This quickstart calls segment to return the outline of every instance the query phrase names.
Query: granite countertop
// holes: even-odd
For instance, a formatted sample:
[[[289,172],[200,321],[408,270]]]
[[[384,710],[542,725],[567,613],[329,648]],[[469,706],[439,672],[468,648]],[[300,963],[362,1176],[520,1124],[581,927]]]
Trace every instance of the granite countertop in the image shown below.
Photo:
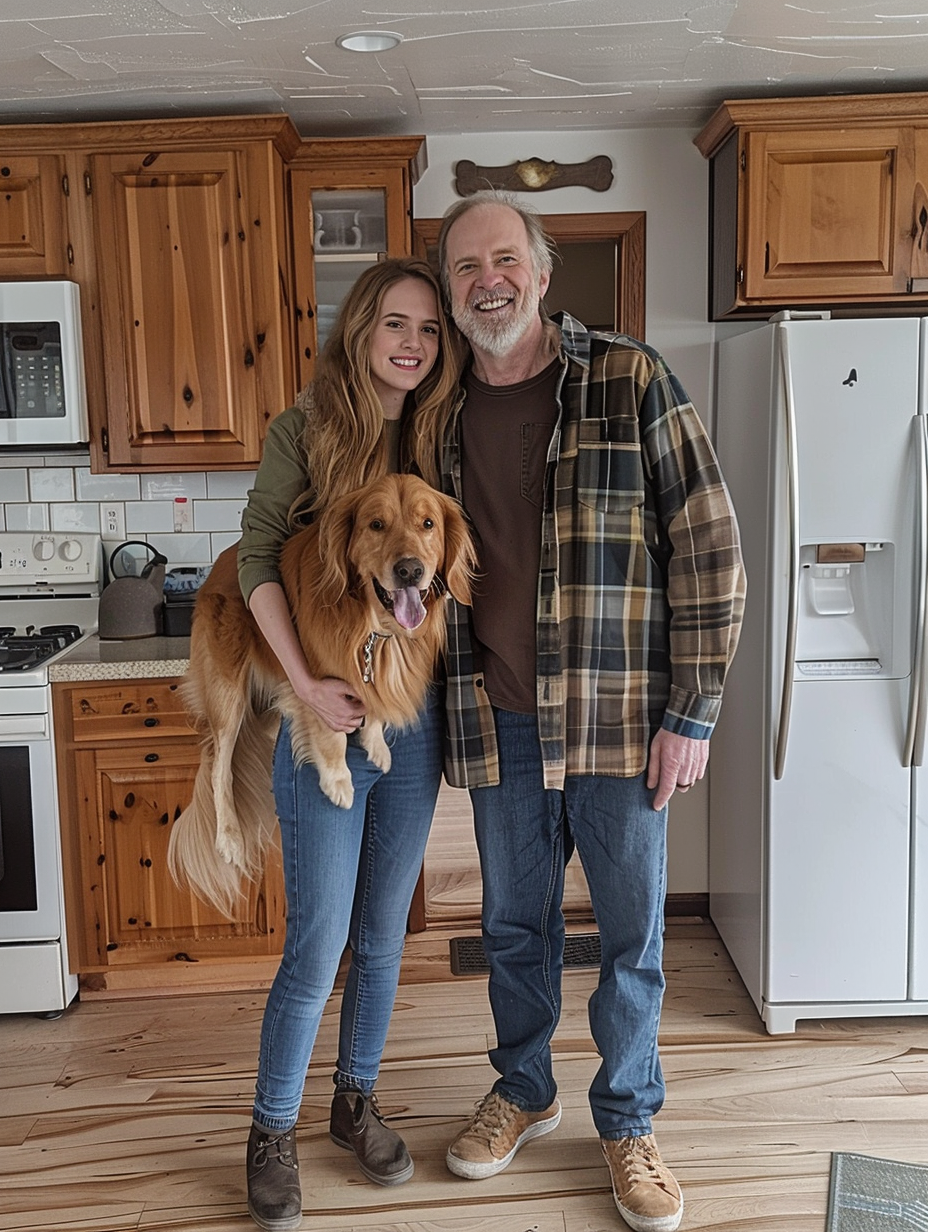
[[[53,682],[72,682],[182,676],[188,668],[190,637],[156,637],[136,639],[102,640],[94,634],[76,644],[64,655],[48,666],[49,679]]]

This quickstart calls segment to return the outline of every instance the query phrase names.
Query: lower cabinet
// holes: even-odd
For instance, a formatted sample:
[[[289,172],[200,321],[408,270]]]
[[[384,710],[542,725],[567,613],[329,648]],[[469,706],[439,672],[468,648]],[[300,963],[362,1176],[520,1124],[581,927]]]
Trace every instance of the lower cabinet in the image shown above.
[[[278,957],[283,945],[285,902],[278,850],[272,851],[262,882],[246,886],[235,917],[230,920],[175,884],[166,865],[171,827],[189,801],[199,760],[199,740],[187,722],[177,691],[179,679],[53,685],[66,905],[71,963],[87,988],[119,988],[121,971],[125,987],[168,986],[192,987],[219,982],[229,985],[267,982],[276,963],[256,964],[255,959]]]

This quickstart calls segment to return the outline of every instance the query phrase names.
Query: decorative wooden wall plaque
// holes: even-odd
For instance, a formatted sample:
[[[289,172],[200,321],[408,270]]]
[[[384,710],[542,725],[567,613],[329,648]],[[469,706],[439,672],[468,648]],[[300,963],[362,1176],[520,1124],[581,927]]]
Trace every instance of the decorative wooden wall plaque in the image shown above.
[[[595,156],[583,163],[565,164],[533,158],[503,166],[491,167],[479,166],[470,161],[463,160],[456,163],[455,191],[461,196],[467,196],[479,191],[492,188],[513,191],[537,191],[574,186],[587,187],[595,191],[606,191],[613,183],[612,162],[608,156]]]

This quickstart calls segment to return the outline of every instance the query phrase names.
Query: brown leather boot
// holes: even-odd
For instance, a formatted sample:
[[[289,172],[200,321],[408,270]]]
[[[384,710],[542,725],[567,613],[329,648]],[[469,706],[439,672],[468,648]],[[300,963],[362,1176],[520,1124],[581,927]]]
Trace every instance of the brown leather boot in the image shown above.
[[[402,1184],[413,1175],[414,1165],[400,1136],[386,1126],[377,1104],[376,1096],[350,1091],[336,1092],[332,1103],[330,1123],[330,1138],[337,1146],[354,1151],[360,1169],[367,1178],[378,1184],[388,1186]]]
[[[255,1223],[266,1232],[289,1232],[302,1226],[302,1201],[294,1129],[278,1132],[263,1130],[253,1122],[247,1146],[247,1168],[248,1210]]]

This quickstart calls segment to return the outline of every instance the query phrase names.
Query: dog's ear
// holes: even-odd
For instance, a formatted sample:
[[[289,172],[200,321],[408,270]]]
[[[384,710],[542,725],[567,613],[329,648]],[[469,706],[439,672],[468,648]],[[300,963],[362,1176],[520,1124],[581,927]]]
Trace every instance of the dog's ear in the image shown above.
[[[335,500],[318,517],[319,551],[321,569],[318,596],[320,602],[327,606],[337,603],[344,595],[350,584],[348,551],[351,537],[354,527],[356,502],[353,494],[350,493]]]
[[[442,572],[450,594],[460,603],[469,605],[471,601],[471,589],[476,563],[476,554],[472,537],[460,505],[452,498],[441,494],[444,517],[444,562]]]

